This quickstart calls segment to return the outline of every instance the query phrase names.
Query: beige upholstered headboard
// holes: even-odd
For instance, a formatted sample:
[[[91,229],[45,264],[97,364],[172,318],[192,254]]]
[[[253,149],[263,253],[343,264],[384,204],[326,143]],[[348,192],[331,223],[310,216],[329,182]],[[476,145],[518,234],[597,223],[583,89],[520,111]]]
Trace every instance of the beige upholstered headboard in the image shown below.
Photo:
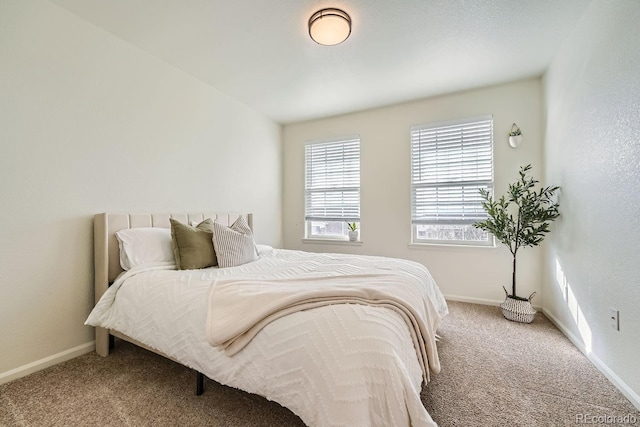
[[[241,214],[235,213],[206,213],[172,214],[130,213],[102,213],[96,215],[94,219],[94,249],[95,279],[96,293],[95,298],[97,302],[108,287],[122,271],[119,261],[119,246],[114,233],[122,229],[144,227],[153,227],[170,228],[169,218],[173,218],[183,223],[200,222],[208,218],[228,226],[232,224]],[[249,224],[253,229],[252,214],[242,214]]]
[[[130,228],[147,227],[153,227],[170,228],[169,218],[172,218],[184,223],[200,222],[208,218],[228,226],[232,225],[239,216],[243,215],[253,230],[253,214],[222,213],[159,214],[143,213],[101,213],[94,216],[94,255],[95,277],[95,298],[96,304],[110,285],[122,271],[119,260],[119,246],[115,234],[119,230]],[[96,349],[98,353],[104,356],[108,354],[108,332],[101,328],[96,328]]]

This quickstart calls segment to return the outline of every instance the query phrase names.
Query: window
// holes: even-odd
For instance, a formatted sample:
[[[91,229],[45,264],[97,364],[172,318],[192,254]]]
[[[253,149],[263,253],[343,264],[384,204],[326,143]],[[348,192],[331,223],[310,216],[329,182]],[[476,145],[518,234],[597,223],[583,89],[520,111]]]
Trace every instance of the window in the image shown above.
[[[358,136],[329,141],[308,143],[305,147],[305,210],[306,238],[347,239],[349,229],[346,222],[360,222],[360,141]]]
[[[412,238],[413,243],[434,243],[488,245],[493,244],[493,238],[487,233],[472,226],[473,222],[487,218],[478,189],[493,190],[493,121],[491,115],[438,124],[411,127]]]

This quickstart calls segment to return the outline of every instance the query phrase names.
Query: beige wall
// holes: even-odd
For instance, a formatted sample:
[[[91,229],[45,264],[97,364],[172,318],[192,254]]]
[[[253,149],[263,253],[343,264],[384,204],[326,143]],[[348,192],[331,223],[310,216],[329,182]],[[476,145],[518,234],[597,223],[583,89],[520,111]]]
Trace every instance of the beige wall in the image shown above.
[[[460,93],[325,119],[284,126],[284,220],[283,227],[285,248],[315,251],[343,252],[400,257],[414,260],[427,265],[445,295],[452,298],[495,303],[505,298],[501,286],[511,284],[510,253],[502,245],[496,248],[478,248],[435,246],[417,248],[409,247],[411,234],[410,219],[410,154],[409,127],[415,125],[493,113],[494,121],[495,187],[498,193],[505,192],[508,182],[515,180],[520,165],[532,163],[538,176],[542,177],[541,83],[538,78]],[[304,225],[304,141],[359,134],[361,141],[361,233],[362,245],[321,244],[303,243]],[[541,290],[542,248],[525,248],[519,256],[519,294],[528,296],[532,292]],[[517,122],[524,135],[524,141],[518,149],[509,148],[507,136],[513,122]]]
[[[146,211],[153,212],[219,210],[254,211],[257,239],[264,244],[281,245],[281,127],[197,80],[46,1],[32,0],[0,1],[0,216],[0,383],[24,372],[29,363],[43,364],[90,349],[94,329],[82,325],[93,304],[92,267],[92,215],[105,211]]]
[[[640,409],[640,264],[638,254],[640,242],[640,42],[638,27],[640,20],[640,2],[634,0],[600,1],[592,3],[576,29],[558,53],[544,77],[546,128],[545,160],[548,180],[562,186],[560,201],[562,216],[548,242],[548,273],[545,278],[544,297],[545,310]],[[609,311],[612,306],[620,311],[620,331],[610,328]]]

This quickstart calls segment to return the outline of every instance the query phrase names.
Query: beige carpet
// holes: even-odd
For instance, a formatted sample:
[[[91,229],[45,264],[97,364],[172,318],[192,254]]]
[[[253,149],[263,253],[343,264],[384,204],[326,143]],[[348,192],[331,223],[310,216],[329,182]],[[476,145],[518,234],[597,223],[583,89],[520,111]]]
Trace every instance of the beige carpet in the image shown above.
[[[422,391],[423,402],[439,426],[573,426],[581,417],[626,416],[630,414],[637,418],[636,425],[640,425],[640,414],[543,315],[539,314],[531,325],[510,322],[502,318],[499,307],[450,302],[450,312],[439,330],[442,339],[439,344],[442,370]],[[92,353],[4,385],[0,387],[0,426],[302,426],[303,422],[288,410],[263,398],[220,385],[210,380],[205,381],[205,395],[194,396],[195,374],[186,368],[124,342],[118,342],[111,356],[102,358]]]

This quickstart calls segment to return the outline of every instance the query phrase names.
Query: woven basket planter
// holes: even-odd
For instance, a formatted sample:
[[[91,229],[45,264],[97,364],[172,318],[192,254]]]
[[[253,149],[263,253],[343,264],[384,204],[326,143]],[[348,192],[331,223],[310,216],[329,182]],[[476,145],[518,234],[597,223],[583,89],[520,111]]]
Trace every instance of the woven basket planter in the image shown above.
[[[509,320],[522,323],[531,323],[534,319],[536,311],[531,304],[531,299],[535,296],[535,292],[531,294],[527,300],[523,300],[512,298],[505,289],[506,297],[504,301],[500,305],[504,317]]]

